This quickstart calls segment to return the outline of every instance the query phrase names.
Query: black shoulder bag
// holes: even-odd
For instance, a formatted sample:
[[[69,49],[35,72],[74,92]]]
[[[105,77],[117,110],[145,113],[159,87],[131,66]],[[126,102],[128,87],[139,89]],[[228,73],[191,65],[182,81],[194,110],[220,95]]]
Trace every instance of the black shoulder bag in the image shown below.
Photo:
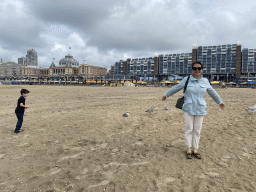
[[[178,99],[175,107],[179,109],[182,109],[182,107],[184,103],[184,96]],[[189,75],[185,84],[183,94],[185,93],[186,89],[190,76]]]

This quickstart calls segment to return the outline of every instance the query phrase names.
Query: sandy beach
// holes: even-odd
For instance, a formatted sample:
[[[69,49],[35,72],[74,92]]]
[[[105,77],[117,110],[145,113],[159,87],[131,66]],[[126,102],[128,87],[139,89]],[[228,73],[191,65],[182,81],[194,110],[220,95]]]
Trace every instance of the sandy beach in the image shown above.
[[[184,137],[185,124],[182,110],[174,108],[178,95],[182,95],[182,91],[171,97],[164,102],[160,100],[169,87],[106,87],[23,85],[0,85],[1,116],[0,153],[0,191],[7,192],[17,191],[28,192],[36,191],[57,192],[69,191],[80,192],[144,192],[148,191],[171,192],[229,192],[256,191],[256,121],[255,114],[247,112],[246,108],[254,106],[256,102],[255,96],[256,90],[248,88],[215,89],[227,106],[223,112],[207,93],[208,114],[204,119],[198,151],[202,154],[202,160],[194,159],[188,160],[185,155],[186,151]],[[30,92],[25,103],[31,107],[26,110],[22,128],[25,132],[18,134],[13,133],[17,120],[14,111],[22,88],[28,89]],[[144,112],[153,105],[156,110],[150,114]],[[125,112],[130,112],[129,117],[122,117]],[[164,109],[168,104],[169,110]]]

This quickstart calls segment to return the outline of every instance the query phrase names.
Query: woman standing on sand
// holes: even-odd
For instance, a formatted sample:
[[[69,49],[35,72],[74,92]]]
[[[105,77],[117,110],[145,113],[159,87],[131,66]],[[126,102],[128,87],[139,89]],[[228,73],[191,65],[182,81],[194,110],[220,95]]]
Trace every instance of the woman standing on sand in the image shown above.
[[[200,134],[202,126],[203,118],[207,113],[207,108],[205,98],[206,91],[219,106],[223,111],[225,107],[223,102],[219,96],[209,83],[208,79],[202,77],[203,65],[197,61],[192,64],[192,73],[188,82],[186,90],[184,94],[184,103],[182,107],[182,110],[184,114],[185,124],[185,144],[187,148],[187,154],[186,152],[187,159],[191,159],[193,154],[196,158],[201,159],[201,155],[197,152],[200,138]],[[162,102],[166,100],[166,98],[173,95],[179,91],[184,88],[186,81],[188,77],[185,77],[179,84],[173,87],[166,92],[162,98]]]

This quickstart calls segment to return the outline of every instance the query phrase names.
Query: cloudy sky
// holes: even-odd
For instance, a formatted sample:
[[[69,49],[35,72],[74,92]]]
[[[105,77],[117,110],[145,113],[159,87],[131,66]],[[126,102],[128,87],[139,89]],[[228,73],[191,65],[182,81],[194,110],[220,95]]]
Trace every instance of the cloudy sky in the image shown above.
[[[5,62],[9,61],[18,62],[18,58],[26,55],[28,49],[34,48],[38,54],[38,62],[40,67],[48,67],[55,57],[55,65],[70,52],[79,63],[83,63],[110,68],[117,61],[132,58],[152,57],[158,54],[169,53],[186,53],[191,51],[193,45],[215,45],[234,44],[240,40],[242,44],[242,48],[256,48],[256,16],[255,12],[256,8],[256,1],[252,0],[147,0],[0,0],[0,14],[1,18],[0,23],[0,57]]]

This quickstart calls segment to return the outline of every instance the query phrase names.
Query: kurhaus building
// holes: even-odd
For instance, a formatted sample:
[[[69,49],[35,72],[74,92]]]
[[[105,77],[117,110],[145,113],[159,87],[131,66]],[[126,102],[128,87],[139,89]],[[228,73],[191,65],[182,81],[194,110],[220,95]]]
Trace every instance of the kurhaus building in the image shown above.
[[[65,58],[60,60],[59,62],[59,66],[55,66],[54,62],[52,62],[49,68],[41,68],[34,66],[24,66],[22,69],[22,76],[25,77],[29,76],[30,77],[36,77],[41,76],[42,78],[51,77],[57,77],[61,78],[66,77],[75,77],[79,76],[85,78],[91,78],[95,76],[103,76],[107,74],[107,68],[99,67],[86,64],[79,64],[79,62],[75,59],[74,59],[72,55],[69,54],[65,56]]]
[[[256,75],[256,49],[249,49],[247,48],[241,49],[241,43],[233,44],[210,46],[193,46],[192,53],[170,54],[164,54],[153,57],[122,60],[115,63],[114,67],[115,75],[142,76],[163,76],[178,75],[183,76],[191,74],[191,63],[197,61],[201,61],[204,66],[203,74],[208,77],[223,77],[232,76],[234,78],[249,74]]]

